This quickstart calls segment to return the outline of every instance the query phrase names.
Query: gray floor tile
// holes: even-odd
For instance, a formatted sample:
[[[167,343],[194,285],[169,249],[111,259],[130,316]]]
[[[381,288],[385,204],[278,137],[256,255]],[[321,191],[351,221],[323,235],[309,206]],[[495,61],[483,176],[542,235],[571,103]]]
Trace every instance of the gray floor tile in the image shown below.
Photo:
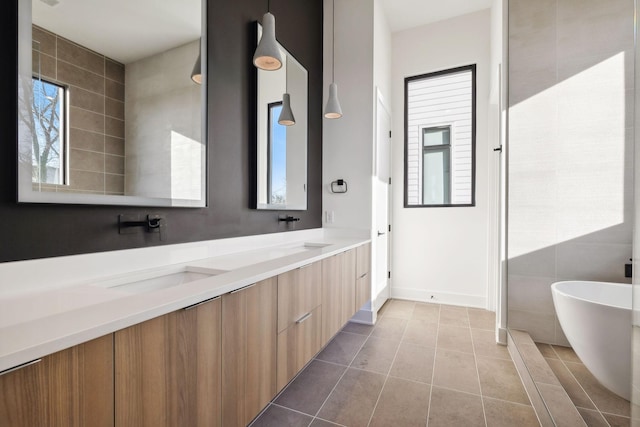
[[[393,378],[389,378],[384,386],[369,426],[374,427],[402,426],[405,427],[422,427],[426,426],[429,404],[430,386],[426,384],[422,384],[405,380]]]
[[[275,401],[276,404],[314,416],[318,411],[331,392],[346,369],[346,367],[344,367],[316,360],[313,360],[280,395]]]
[[[480,394],[480,387],[475,363],[475,359],[473,354],[464,353],[437,348],[433,380],[433,384],[445,388],[476,394]]]
[[[532,406],[497,400],[485,397],[483,400],[487,426],[496,427],[539,427],[539,422]]]
[[[404,342],[401,343],[390,371],[389,375],[409,380],[427,383],[432,383],[435,352],[434,348],[419,346]]]
[[[428,427],[451,427],[455,426],[474,427],[485,427],[485,422],[483,412],[482,398],[478,395],[474,395],[441,388],[433,386],[432,391],[428,421]]]
[[[352,361],[368,337],[362,335],[343,332],[339,332],[321,352],[316,357],[316,359],[348,366]]]
[[[480,384],[483,396],[524,404],[531,404],[513,362],[509,360],[477,357],[477,362],[478,372],[480,380]]]
[[[276,405],[270,404],[268,408],[249,426],[254,427],[281,427],[285,426],[292,427],[307,427],[314,418]]]
[[[373,337],[369,337],[352,362],[351,367],[376,372],[387,375],[395,358],[395,356],[400,342]]]

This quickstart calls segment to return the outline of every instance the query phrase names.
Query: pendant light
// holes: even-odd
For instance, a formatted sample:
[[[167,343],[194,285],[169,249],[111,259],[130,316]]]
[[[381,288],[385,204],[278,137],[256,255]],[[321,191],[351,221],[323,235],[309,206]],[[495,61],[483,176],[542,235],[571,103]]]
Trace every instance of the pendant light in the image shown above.
[[[262,35],[259,42],[253,57],[253,62],[256,67],[268,71],[272,71],[280,69],[282,66],[282,59],[275,35],[275,17],[270,12],[270,1],[268,1],[268,12],[262,17]]]
[[[325,108],[324,117],[328,119],[336,119],[342,117],[342,110],[338,99],[337,88],[335,81],[335,0],[333,0],[332,5],[332,82],[329,87],[329,97]]]
[[[288,126],[296,125],[295,118],[292,111],[290,104],[290,93],[283,93],[283,100],[281,112],[277,122],[281,125]]]
[[[200,39],[198,55],[191,74],[191,78],[194,83],[198,84],[202,84],[201,60],[201,39]]]

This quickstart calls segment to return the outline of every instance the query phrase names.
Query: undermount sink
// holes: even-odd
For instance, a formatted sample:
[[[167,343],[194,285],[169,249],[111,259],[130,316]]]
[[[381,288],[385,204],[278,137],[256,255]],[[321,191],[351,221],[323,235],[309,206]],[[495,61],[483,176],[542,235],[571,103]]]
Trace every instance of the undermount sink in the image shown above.
[[[189,267],[184,267],[180,269],[169,271],[153,271],[131,275],[106,281],[95,285],[130,294],[136,294],[165,289],[186,284],[223,273],[225,271],[221,271],[214,273],[206,273],[198,271],[194,271]]]
[[[317,249],[325,247],[331,245],[331,243],[308,242],[298,242],[290,244],[279,246],[277,248],[290,249],[309,250],[313,249]]]

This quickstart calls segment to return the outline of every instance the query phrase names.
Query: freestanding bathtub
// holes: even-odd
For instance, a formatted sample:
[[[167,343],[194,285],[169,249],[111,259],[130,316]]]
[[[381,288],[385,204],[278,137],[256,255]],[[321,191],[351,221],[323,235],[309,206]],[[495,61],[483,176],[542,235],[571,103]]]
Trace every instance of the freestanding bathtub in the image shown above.
[[[631,382],[632,285],[627,284],[581,281],[566,281],[554,283],[551,287],[554,305],[562,329],[575,352],[592,374],[599,380],[602,385],[623,398],[630,400]]]

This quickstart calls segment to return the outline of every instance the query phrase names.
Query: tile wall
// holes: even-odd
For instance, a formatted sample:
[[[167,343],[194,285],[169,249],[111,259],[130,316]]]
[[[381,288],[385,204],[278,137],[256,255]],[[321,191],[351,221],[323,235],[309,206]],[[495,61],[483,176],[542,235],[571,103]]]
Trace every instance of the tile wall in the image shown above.
[[[550,288],[553,282],[563,280],[587,280],[629,282],[624,276],[624,266],[631,256],[633,203],[633,28],[634,0],[539,0],[511,0],[509,4],[509,120],[508,305],[508,327],[528,331],[535,341],[556,344],[568,344],[555,315]]]
[[[49,185],[47,189],[51,191],[66,191],[124,195],[124,98],[125,70],[124,65],[70,41],[44,29],[34,25],[32,31],[34,44],[33,59],[34,76],[40,75],[42,79],[68,87],[69,107],[69,186]]]

